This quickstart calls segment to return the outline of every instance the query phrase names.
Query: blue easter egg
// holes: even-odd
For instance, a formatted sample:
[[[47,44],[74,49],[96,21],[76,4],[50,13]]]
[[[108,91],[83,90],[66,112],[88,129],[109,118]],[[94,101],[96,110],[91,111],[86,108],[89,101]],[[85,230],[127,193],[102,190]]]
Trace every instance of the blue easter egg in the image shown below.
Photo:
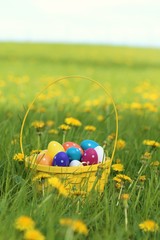
[[[89,148],[94,148],[100,145],[96,142],[92,140],[83,140],[80,145],[83,150],[87,150]]]
[[[64,152],[60,152],[56,154],[53,160],[52,165],[55,166],[63,166],[61,167],[65,166],[63,167],[69,166],[69,159],[68,155]]]
[[[67,149],[66,153],[68,156],[70,161],[75,160],[79,160],[80,161],[82,155],[80,150],[78,148],[74,147],[71,147]]]

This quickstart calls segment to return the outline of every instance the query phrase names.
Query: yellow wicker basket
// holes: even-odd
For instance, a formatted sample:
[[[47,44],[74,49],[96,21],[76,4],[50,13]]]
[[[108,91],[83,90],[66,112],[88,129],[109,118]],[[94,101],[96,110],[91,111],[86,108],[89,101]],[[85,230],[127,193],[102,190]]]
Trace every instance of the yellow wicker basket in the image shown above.
[[[107,97],[109,97],[113,106],[115,115],[115,129],[116,127],[114,144],[112,153],[110,158],[107,157],[103,163],[92,165],[86,166],[70,167],[48,166],[37,164],[33,160],[34,156],[25,157],[25,165],[28,169],[32,169],[35,174],[40,173],[48,175],[51,177],[58,177],[62,181],[64,186],[68,192],[77,193],[89,193],[92,189],[96,189],[99,192],[103,192],[106,184],[108,180],[108,177],[110,173],[111,164],[114,157],[117,142],[118,132],[118,116],[116,106],[114,101],[112,97],[108,92],[105,87],[98,82],[94,80],[87,77],[77,76],[67,76],[65,77],[59,78],[55,80],[48,85],[38,93],[31,103],[27,110],[22,123],[20,133],[20,143],[21,151],[24,155],[23,144],[23,133],[24,127],[28,114],[37,98],[47,89],[51,86],[65,79],[70,79],[75,78],[88,80],[97,85],[103,90]],[[43,178],[43,187],[48,187],[48,183],[47,178]],[[39,182],[38,188],[40,187],[42,190],[42,182]]]

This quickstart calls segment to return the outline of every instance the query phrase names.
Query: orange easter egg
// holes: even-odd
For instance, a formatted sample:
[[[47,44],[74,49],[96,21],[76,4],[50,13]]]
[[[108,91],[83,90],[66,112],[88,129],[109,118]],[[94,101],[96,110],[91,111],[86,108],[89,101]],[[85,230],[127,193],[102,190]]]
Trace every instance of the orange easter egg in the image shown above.
[[[42,165],[46,165],[51,166],[52,164],[53,159],[47,154],[47,153],[43,152],[41,153],[37,156],[36,163]]]
[[[74,142],[66,142],[62,144],[64,145],[63,146],[66,151],[68,151],[66,150],[72,147],[78,148],[80,151],[82,155],[83,153],[83,149],[80,147],[81,146]]]

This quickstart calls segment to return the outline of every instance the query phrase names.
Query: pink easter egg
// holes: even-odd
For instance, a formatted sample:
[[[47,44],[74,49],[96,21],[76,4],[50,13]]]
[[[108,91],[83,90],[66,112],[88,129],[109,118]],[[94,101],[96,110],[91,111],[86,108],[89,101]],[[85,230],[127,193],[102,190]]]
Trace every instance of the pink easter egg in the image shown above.
[[[81,146],[76,143],[72,142],[66,142],[62,145],[66,152],[67,150],[68,149],[72,147],[78,148],[80,151],[82,155],[83,153],[83,149],[80,147]]]
[[[81,161],[84,165],[88,165],[97,164],[98,162],[98,156],[96,151],[92,148],[87,148],[89,149],[85,150],[82,156]]]

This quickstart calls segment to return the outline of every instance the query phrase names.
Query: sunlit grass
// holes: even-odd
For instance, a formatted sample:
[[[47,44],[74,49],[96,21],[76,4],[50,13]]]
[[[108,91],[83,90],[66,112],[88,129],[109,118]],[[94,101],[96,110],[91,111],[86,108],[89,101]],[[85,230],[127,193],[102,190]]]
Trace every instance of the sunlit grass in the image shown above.
[[[160,199],[160,184],[159,180],[160,166],[159,152],[160,136],[159,112],[160,94],[159,71],[160,61],[160,49],[140,49],[116,47],[93,46],[26,44],[11,44],[0,44],[1,53],[0,60],[1,67],[0,78],[0,102],[1,106],[0,117],[0,177],[0,218],[1,222],[0,233],[0,239],[27,239],[27,235],[35,239],[96,239],[115,239],[119,240],[124,239],[160,239],[160,215],[159,211]],[[30,171],[25,168],[19,142],[20,129],[25,112],[36,94],[46,85],[59,77],[69,75],[81,75],[90,77],[102,83],[113,96],[117,107],[119,119],[119,132],[116,152],[108,181],[103,195],[94,191],[87,195],[83,192],[78,192],[74,195],[68,196],[60,183],[55,178],[50,181],[53,187],[52,191],[38,191],[34,179],[34,172]],[[92,139],[105,146],[106,155],[111,156],[113,148],[115,133],[115,116],[111,102],[102,89],[93,84],[83,80],[75,79],[64,80],[52,86],[42,93],[36,100],[30,110],[25,123],[23,135],[23,145],[25,154],[29,155],[39,149],[45,149],[50,141],[54,140],[63,143],[65,130],[65,141],[74,141],[78,143],[85,139]],[[77,127],[68,124],[66,118],[75,118],[79,120],[81,125]],[[18,230],[15,224],[22,215],[26,217]],[[32,226],[30,230],[25,219],[29,219]],[[38,176],[47,181],[48,175]],[[64,129],[63,124],[70,127]],[[25,230],[20,230],[25,224]]]

